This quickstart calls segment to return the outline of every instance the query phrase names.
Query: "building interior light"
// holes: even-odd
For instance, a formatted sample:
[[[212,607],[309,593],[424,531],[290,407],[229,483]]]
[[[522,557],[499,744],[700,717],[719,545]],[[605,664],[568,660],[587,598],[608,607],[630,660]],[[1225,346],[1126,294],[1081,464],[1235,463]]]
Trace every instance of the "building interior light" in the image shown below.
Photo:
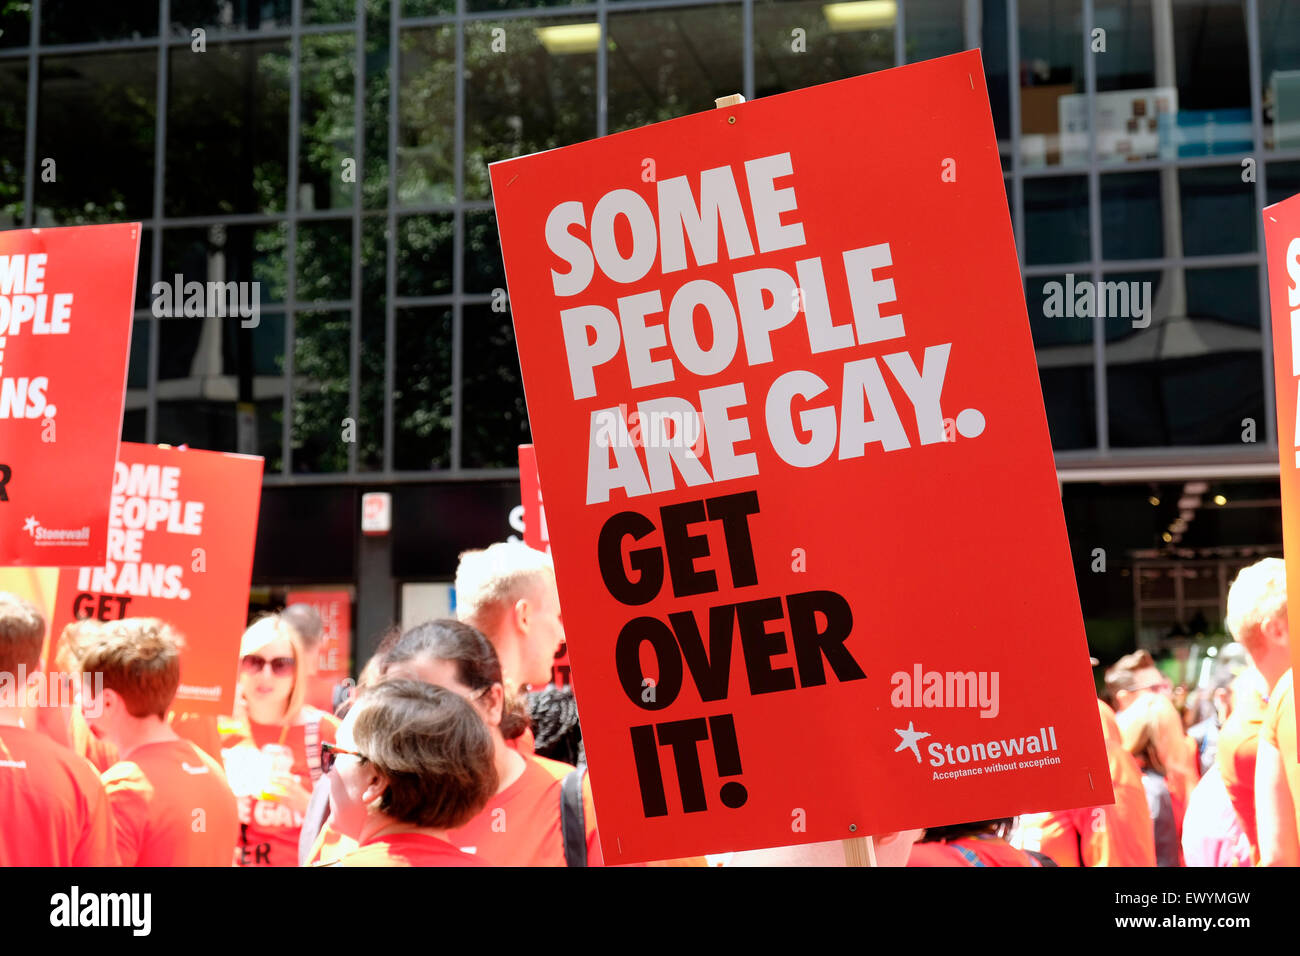
[[[567,24],[535,28],[535,34],[550,55],[560,55],[596,52],[600,41],[600,26],[598,22],[587,23]]]
[[[1219,506],[1223,506],[1228,502],[1225,496],[1221,494],[1217,494],[1219,495],[1214,496],[1214,503]]]
[[[833,32],[851,32],[893,27],[897,17],[897,0],[850,0],[824,5],[823,10],[827,21]]]
[[[1154,507],[1160,505],[1160,499],[1154,495],[1148,497],[1148,501],[1150,505]]]

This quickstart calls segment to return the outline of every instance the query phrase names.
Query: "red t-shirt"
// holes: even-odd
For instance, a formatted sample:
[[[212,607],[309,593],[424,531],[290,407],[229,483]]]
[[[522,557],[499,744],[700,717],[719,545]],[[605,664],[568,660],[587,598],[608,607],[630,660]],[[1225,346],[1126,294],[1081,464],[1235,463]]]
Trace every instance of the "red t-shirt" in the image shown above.
[[[118,864],[108,799],[97,774],[88,761],[33,730],[8,725],[0,726],[0,866],[114,866]]]
[[[219,764],[189,741],[179,740],[150,744],[134,749],[129,759],[116,763],[102,777],[112,810],[118,855],[123,866],[232,866],[240,829],[235,797]]]
[[[564,777],[574,769],[571,765],[541,757],[528,756],[523,774],[507,788],[493,797],[479,814],[463,827],[449,832],[449,840],[461,849],[474,853],[486,862],[499,866],[565,866],[561,818],[561,790]],[[597,833],[589,777],[583,774],[583,802],[589,866],[604,865]]]
[[[1288,670],[1278,682],[1271,694],[1261,731],[1261,738],[1278,750],[1295,811],[1297,832],[1300,832],[1300,763],[1297,759],[1297,732],[1292,671]]]
[[[1098,701],[1115,804],[1032,815],[1022,818],[1025,848],[1045,853],[1060,866],[1156,866],[1156,857],[1153,826],[1147,803],[1140,769],[1135,759],[1125,748],[1112,710],[1104,702]]]
[[[418,831],[382,835],[369,841],[331,865],[345,867],[414,867],[483,866],[488,864],[472,855],[464,852],[443,840]]]
[[[264,799],[259,793],[237,794],[240,828],[238,864],[244,866],[275,866],[296,867],[298,863],[298,844],[303,816],[279,799]],[[222,741],[228,774],[233,775],[230,751],[240,749],[260,749],[269,744],[282,744],[293,751],[292,774],[298,777],[302,788],[310,794],[319,770],[319,751],[310,755],[306,743],[306,728],[309,722],[318,722],[320,741],[334,742],[339,720],[331,715],[311,708],[305,708],[286,735],[281,725],[267,725],[245,722],[223,734]],[[312,762],[316,762],[317,774],[313,774]]]
[[[1259,853],[1255,806],[1255,775],[1258,745],[1268,703],[1257,691],[1250,687],[1236,697],[1232,713],[1219,731],[1216,762],[1231,804],[1239,819],[1257,860]]]
[[[1000,838],[990,836],[964,838],[947,842],[917,843],[913,845],[907,867],[1007,867],[1013,866],[1028,867],[1043,865],[1027,853],[1016,849]]]

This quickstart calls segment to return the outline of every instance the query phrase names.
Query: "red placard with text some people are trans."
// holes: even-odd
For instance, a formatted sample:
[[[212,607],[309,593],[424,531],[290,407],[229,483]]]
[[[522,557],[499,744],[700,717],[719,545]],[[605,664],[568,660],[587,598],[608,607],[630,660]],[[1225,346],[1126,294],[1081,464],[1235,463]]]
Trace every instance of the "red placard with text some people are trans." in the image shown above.
[[[627,862],[811,842],[1113,801],[1088,655],[981,61],[974,51],[661,123],[583,144],[493,164],[491,176],[531,424],[606,859]]]
[[[65,570],[60,573],[52,633],[57,635],[73,619],[91,617],[107,622],[127,617],[157,617],[169,622],[182,638],[181,681],[174,707],[181,712],[218,715],[232,713],[240,640],[247,622],[249,589],[260,501],[263,459],[259,457],[122,442],[113,473],[108,555],[105,565]]]
[[[1274,362],[1274,374],[1284,548],[1289,606],[1300,607],[1300,434],[1297,430],[1300,370],[1300,199],[1299,195],[1265,208],[1263,214],[1265,233]],[[1300,672],[1300,640],[1293,639],[1290,644],[1294,672]]]
[[[110,482],[121,431],[140,233],[139,223],[0,232],[0,566],[73,566],[103,561],[106,551]]]

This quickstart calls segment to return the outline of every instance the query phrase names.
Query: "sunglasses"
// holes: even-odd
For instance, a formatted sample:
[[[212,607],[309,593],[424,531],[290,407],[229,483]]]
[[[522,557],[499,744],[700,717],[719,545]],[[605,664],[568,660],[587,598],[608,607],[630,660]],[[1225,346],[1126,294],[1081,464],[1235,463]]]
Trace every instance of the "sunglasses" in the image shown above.
[[[342,748],[330,742],[322,741],[320,745],[321,755],[321,772],[326,775],[332,770],[338,755],[343,754],[355,756],[364,762],[367,758],[356,752]]]
[[[241,657],[241,667],[244,672],[251,674],[260,674],[265,667],[269,664],[273,675],[277,677],[284,677],[293,675],[295,668],[295,659],[291,657],[280,657],[269,660],[259,655],[251,654]]]

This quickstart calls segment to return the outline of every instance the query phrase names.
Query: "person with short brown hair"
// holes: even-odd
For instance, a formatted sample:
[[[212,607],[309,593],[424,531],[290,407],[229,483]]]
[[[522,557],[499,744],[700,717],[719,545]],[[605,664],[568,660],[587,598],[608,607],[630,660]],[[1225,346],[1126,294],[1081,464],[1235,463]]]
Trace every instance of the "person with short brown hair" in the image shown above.
[[[38,665],[46,628],[44,618],[32,605],[10,593],[0,593],[0,809],[0,866],[112,866],[118,863],[107,795],[94,769],[82,758],[34,729],[29,693],[45,676]]]
[[[413,680],[384,680],[362,691],[338,731],[337,743],[327,746],[332,825],[359,845],[336,864],[343,866],[472,866],[484,863],[448,842],[448,833],[476,816],[497,788],[497,776],[493,761],[493,742],[485,724],[469,703],[450,690]]]
[[[1179,840],[1187,802],[1200,776],[1198,749],[1195,741],[1187,735],[1180,717],[1172,701],[1173,686],[1169,679],[1160,672],[1148,650],[1139,650],[1121,658],[1105,672],[1106,688],[1114,703],[1116,717],[1127,747],[1137,732],[1138,710],[1145,717],[1148,704],[1158,712],[1160,735],[1155,742],[1163,768],[1163,775],[1170,792]]]
[[[1172,684],[1159,670],[1149,652],[1144,649],[1123,656],[1105,671],[1106,690],[1117,713],[1121,712],[1134,702],[1141,693],[1148,691],[1172,693]]]
[[[82,674],[95,680],[83,680],[83,701],[94,706],[86,711],[90,730],[114,742],[122,758],[102,775],[113,813],[116,844],[122,865],[157,866],[231,866],[238,833],[238,814],[235,799],[220,765],[196,746],[180,737],[166,720],[180,681],[180,648],[177,638],[163,621],[149,618],[128,618],[105,624],[80,655]]]
[[[98,633],[102,622],[86,617],[66,624],[47,657],[52,663],[50,682],[57,681],[59,693],[57,701],[51,700],[51,706],[39,709],[36,719],[36,727],[49,738],[68,747],[91,762],[97,772],[103,772],[118,761],[117,748],[109,741],[96,736],[90,731],[84,715],[75,700],[81,655]]]

